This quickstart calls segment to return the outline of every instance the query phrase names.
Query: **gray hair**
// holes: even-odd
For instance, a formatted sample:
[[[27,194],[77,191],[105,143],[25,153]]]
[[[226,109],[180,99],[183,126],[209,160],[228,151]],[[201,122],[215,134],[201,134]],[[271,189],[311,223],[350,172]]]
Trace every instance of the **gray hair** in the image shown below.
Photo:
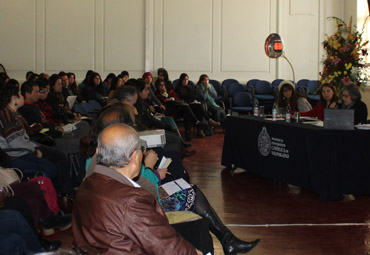
[[[117,88],[114,94],[114,98],[120,101],[120,102],[131,103],[137,93],[137,91],[135,87],[129,86],[119,86],[121,87]]]
[[[353,84],[352,84],[345,86],[342,88],[341,93],[343,93],[343,91],[347,91],[352,100],[352,101],[356,102],[355,101],[361,100],[362,97],[360,92],[357,86]]]
[[[112,167],[121,168],[125,166],[129,163],[132,153],[136,150],[140,149],[141,145],[141,142],[135,130],[125,124],[113,124],[104,129],[101,133],[98,138],[98,146],[97,163],[103,165],[107,167]],[[102,135],[103,137],[109,128],[114,126],[119,126],[124,127],[127,131],[123,131],[120,135],[116,136],[114,140],[107,142],[102,140]]]

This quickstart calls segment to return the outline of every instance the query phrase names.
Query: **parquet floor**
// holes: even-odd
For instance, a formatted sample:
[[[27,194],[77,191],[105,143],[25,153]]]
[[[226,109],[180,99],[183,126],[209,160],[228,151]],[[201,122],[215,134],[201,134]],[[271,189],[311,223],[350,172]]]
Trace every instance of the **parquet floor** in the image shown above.
[[[219,130],[215,135],[202,139],[194,138],[192,142],[196,155],[184,159],[184,164],[190,175],[191,182],[198,185],[206,195],[224,223],[240,238],[246,240],[253,240],[257,238],[262,238],[261,243],[248,254],[261,255],[354,255],[369,254],[365,244],[370,235],[368,223],[370,212],[370,196],[356,196],[354,200],[348,199],[340,201],[321,201],[317,195],[309,191],[256,176],[239,169],[233,174],[228,170],[224,169],[220,164],[223,140],[223,134]],[[53,235],[51,239],[62,239],[64,249],[69,249],[72,243],[71,230]],[[215,255],[223,254],[222,249],[218,241],[214,237]]]

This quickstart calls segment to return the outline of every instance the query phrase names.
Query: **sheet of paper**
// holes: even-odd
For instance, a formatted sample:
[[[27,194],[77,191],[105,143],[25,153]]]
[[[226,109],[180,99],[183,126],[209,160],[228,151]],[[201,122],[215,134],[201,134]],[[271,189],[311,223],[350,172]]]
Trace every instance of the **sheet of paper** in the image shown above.
[[[65,132],[70,132],[76,129],[75,125],[70,123],[68,124],[67,124],[62,127]]]
[[[44,128],[38,133],[44,133],[49,131],[49,128]]]
[[[175,193],[182,190],[181,189],[174,181],[172,181],[167,183],[166,183],[160,186],[168,193],[169,197],[170,196]]]
[[[182,189],[186,189],[191,188],[190,184],[187,182],[182,178],[176,180],[173,182],[176,182]]]
[[[370,124],[362,124],[358,125],[355,125],[355,128],[362,130],[370,130]]]

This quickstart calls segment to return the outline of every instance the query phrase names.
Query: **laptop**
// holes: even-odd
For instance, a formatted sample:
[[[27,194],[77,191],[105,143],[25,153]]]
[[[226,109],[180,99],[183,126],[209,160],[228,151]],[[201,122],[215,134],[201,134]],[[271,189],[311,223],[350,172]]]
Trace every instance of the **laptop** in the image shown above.
[[[68,96],[66,100],[67,100],[68,103],[70,108],[72,108],[77,98],[77,96],[75,95],[73,96]]]
[[[326,129],[347,130],[353,130],[354,128],[354,110],[352,109],[324,109],[324,128]]]

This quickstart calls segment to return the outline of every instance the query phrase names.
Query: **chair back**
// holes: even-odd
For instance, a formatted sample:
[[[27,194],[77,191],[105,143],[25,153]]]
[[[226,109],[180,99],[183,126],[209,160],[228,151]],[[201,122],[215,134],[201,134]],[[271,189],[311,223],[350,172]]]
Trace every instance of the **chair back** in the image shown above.
[[[261,80],[257,81],[254,87],[254,90],[255,94],[266,95],[272,95],[273,91],[272,92],[272,87],[270,82],[264,80]]]
[[[272,87],[278,87],[283,80],[284,82],[284,79],[275,79],[271,84]]]
[[[229,86],[234,83],[238,83],[240,82],[235,79],[227,79],[222,82],[222,86],[223,86],[228,89]]]
[[[219,81],[211,79],[210,81],[209,79],[210,84],[212,84],[212,85],[215,89],[216,90],[218,95],[221,95],[221,83]]]
[[[179,80],[180,79],[176,79],[172,82],[173,88],[176,88],[177,84],[178,86]]]
[[[229,97],[233,97],[236,93],[240,92],[244,92],[245,90],[244,86],[238,83],[232,83],[228,89],[228,93]]]
[[[310,95],[314,95],[317,88],[319,84],[319,81],[315,80],[311,80],[307,83],[307,87]]]
[[[253,100],[251,94],[247,92],[238,92],[234,95],[233,100],[233,105],[236,106],[241,107],[245,107],[252,106],[252,104]]]
[[[195,87],[195,85],[193,81],[189,80],[188,83],[188,85],[194,89]]]
[[[309,81],[308,79],[302,79],[298,81],[296,85],[296,88],[301,87],[307,87],[307,85]]]

